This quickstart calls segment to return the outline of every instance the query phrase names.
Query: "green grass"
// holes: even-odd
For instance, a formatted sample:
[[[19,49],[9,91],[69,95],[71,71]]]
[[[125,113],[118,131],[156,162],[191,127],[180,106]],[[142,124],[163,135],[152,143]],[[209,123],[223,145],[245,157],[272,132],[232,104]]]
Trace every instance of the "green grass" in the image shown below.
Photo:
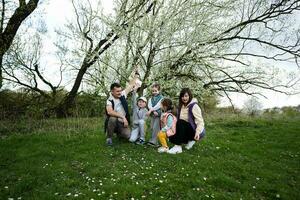
[[[207,137],[193,148],[178,155],[160,154],[150,147],[133,145],[121,140],[114,139],[114,147],[105,146],[105,138],[102,132],[102,121],[98,119],[84,119],[48,120],[12,123],[12,124],[1,122],[0,156],[0,199],[14,198],[31,199],[162,199],[294,199],[300,199],[299,191],[300,147],[300,121],[279,119],[274,120],[237,118],[224,120],[211,120],[207,122]]]

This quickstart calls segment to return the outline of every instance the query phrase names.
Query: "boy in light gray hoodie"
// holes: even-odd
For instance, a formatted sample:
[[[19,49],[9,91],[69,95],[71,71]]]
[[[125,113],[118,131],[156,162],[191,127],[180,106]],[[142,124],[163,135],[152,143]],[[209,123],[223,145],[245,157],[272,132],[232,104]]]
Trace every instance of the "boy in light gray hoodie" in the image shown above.
[[[132,142],[136,142],[136,144],[144,144],[145,142],[145,131],[144,129],[145,125],[145,121],[147,117],[146,115],[148,111],[146,107],[147,105],[147,99],[144,97],[139,97],[137,102],[137,98],[136,89],[135,89],[132,94],[132,98],[133,114],[133,125],[131,135],[129,141]]]

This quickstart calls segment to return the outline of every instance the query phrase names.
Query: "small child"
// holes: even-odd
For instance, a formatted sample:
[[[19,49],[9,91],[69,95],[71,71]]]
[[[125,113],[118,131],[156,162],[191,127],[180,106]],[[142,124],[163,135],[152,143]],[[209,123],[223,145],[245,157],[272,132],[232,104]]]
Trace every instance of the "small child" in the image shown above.
[[[176,132],[176,125],[177,119],[172,113],[173,108],[172,101],[169,99],[166,98],[162,100],[161,104],[161,108],[164,113],[161,118],[161,125],[162,129],[161,130],[158,134],[158,136],[157,136],[162,146],[158,148],[158,152],[161,153],[166,152],[170,149],[169,148],[167,144],[167,138],[175,134]]]
[[[135,88],[133,91],[132,99],[133,109],[133,125],[131,135],[129,141],[132,142],[136,142],[136,144],[144,144],[145,142],[145,130],[144,132],[145,121],[147,117],[146,115],[148,111],[146,107],[147,103],[147,99],[144,97],[139,97],[137,103],[136,101],[137,97],[136,90]]]
[[[152,133],[151,138],[148,143],[149,145],[153,146],[157,146],[157,135],[160,130],[160,120],[161,112],[160,105],[163,98],[163,97],[160,93],[160,91],[161,89],[159,84],[158,83],[154,83],[151,88],[152,93],[152,97],[149,99],[148,104],[149,111],[146,115],[151,117],[151,129]]]

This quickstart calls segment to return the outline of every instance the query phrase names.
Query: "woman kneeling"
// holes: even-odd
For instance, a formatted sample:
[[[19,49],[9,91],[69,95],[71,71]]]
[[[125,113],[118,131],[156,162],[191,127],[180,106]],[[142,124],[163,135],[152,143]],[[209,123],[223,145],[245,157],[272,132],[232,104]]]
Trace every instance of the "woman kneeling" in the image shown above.
[[[177,116],[176,133],[175,135],[169,137],[169,141],[176,145],[167,152],[173,154],[182,153],[182,145],[185,144],[186,149],[191,149],[195,143],[195,141],[198,141],[203,138],[205,134],[204,121],[202,115],[201,110],[196,99],[194,99],[191,90],[188,88],[183,88],[180,93],[179,100],[179,104]]]

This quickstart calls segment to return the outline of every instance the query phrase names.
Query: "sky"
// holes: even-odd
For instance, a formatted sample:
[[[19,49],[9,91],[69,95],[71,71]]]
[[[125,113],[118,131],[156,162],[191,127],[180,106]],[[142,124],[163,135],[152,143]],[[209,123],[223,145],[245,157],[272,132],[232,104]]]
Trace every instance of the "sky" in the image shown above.
[[[55,66],[57,65],[53,55],[51,57],[51,52],[54,47],[53,43],[56,38],[55,29],[59,28],[64,26],[68,19],[72,19],[74,17],[74,13],[71,2],[70,0],[50,0],[43,5],[42,4],[45,14],[45,20],[48,30],[47,36],[48,38],[43,46],[48,50],[49,57],[44,61],[49,65],[54,67],[48,69],[50,76],[54,77],[57,69]],[[263,91],[263,94],[268,97],[266,98],[261,97],[257,100],[263,104],[263,108],[279,107],[286,106],[295,106],[300,104],[300,94],[291,96],[287,96],[287,95],[270,91]],[[241,94],[232,94],[231,97],[233,102],[236,107],[242,108],[243,104],[249,97],[245,95]],[[112,13],[113,1],[109,0],[102,0],[102,4],[104,13],[108,14]],[[220,105],[223,106],[229,106],[230,104],[227,98],[221,98]],[[289,66],[290,69],[297,69],[297,67],[293,66]]]

